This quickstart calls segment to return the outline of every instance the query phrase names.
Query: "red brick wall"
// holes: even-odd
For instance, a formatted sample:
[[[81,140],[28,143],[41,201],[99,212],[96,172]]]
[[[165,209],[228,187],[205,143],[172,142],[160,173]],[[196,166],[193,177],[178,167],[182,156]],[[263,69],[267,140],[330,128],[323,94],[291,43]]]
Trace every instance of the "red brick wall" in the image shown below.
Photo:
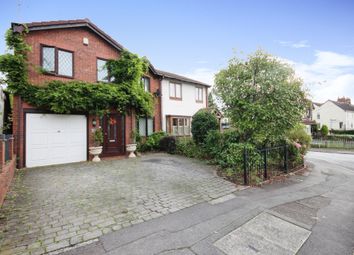
[[[33,65],[30,69],[29,74],[29,79],[31,83],[38,85],[42,85],[46,82],[55,80],[69,81],[73,79],[40,73],[36,70],[40,67],[41,48],[41,44],[49,45],[64,49],[69,50],[74,52],[74,79],[90,82],[97,82],[97,58],[110,59],[116,59],[119,55],[119,51],[88,29],[82,28],[69,28],[67,29],[61,29],[41,31],[32,31],[26,37],[26,42],[30,45],[32,49],[28,56],[29,63]],[[25,144],[24,137],[25,133],[24,122],[24,113],[26,109],[34,109],[36,108],[24,102],[18,97],[14,97],[13,118],[13,132],[15,140],[14,148],[18,158],[18,167],[21,168],[25,166]],[[130,134],[132,129],[135,125],[135,113],[125,115],[125,134],[126,144],[131,142]],[[155,131],[161,130],[161,102],[159,97],[155,97],[155,107],[154,111],[155,121]],[[154,93],[160,88],[160,80],[150,72],[147,74],[150,78],[151,86],[151,92]],[[88,124],[89,143],[88,147],[93,145],[92,120],[95,117],[99,126],[99,117],[89,115]],[[83,44],[83,37],[89,38],[89,46]]]
[[[4,200],[14,175],[16,163],[16,155],[13,154],[12,145],[11,144],[14,140],[9,140],[10,144],[9,149],[10,151],[10,158],[9,162],[5,162],[5,146],[4,142],[0,141],[0,206],[1,206]]]
[[[94,33],[85,28],[69,28],[67,29],[61,29],[30,32],[26,37],[26,42],[31,46],[32,50],[28,55],[28,61],[38,67],[40,66],[41,46],[39,45],[44,44],[72,51],[74,52],[74,79],[90,82],[97,82],[97,57],[105,59],[115,59],[119,56],[119,52],[109,44]],[[59,77],[51,75],[45,75],[38,73],[35,68],[31,68],[29,75],[30,81],[34,84],[42,84],[47,81],[56,80],[68,81],[72,79],[69,78]],[[89,39],[89,45],[87,46],[83,44],[83,38],[85,37]]]
[[[156,93],[158,90],[161,91],[160,79],[152,74],[150,71],[147,75],[150,79],[150,90],[151,92],[154,96],[154,127],[155,131],[161,131],[161,97],[155,96],[154,93]]]

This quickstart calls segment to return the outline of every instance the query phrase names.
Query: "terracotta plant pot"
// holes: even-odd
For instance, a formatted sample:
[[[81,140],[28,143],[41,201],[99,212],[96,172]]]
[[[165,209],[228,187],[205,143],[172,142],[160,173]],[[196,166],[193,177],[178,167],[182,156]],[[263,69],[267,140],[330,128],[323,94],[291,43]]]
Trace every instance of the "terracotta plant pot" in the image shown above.
[[[137,148],[137,144],[127,144],[126,147],[127,152],[129,152],[129,156],[127,157],[131,158],[135,158],[136,156],[134,152],[135,152]]]
[[[101,161],[99,157],[99,156],[102,152],[102,146],[97,146],[99,147],[89,147],[89,153],[95,157],[91,160],[94,162],[99,162]]]

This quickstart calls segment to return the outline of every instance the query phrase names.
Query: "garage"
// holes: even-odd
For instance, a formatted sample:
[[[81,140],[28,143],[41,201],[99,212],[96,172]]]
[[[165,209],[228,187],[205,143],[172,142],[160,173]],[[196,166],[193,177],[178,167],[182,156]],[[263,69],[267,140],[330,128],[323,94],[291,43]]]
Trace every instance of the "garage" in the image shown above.
[[[75,162],[86,161],[87,159],[87,117],[84,115],[49,114],[44,113],[26,113],[25,120],[26,118],[26,126],[25,153],[25,157],[26,167],[32,167]]]

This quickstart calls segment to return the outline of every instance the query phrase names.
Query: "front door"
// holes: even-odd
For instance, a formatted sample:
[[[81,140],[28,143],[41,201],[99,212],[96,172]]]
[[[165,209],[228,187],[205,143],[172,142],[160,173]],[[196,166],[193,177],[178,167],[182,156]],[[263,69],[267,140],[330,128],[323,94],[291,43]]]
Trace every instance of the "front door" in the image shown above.
[[[121,115],[116,113],[112,113],[104,116],[103,119],[102,127],[104,136],[103,151],[103,156],[111,156],[122,155],[125,153],[124,128],[124,117]]]

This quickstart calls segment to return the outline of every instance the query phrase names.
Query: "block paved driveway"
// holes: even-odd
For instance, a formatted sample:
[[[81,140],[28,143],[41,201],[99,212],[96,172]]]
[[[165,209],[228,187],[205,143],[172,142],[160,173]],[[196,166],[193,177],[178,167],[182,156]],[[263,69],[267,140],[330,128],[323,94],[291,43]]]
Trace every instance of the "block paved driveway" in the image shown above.
[[[151,154],[135,159],[113,160],[96,163],[88,162],[36,168],[19,171],[5,202],[1,210],[0,226],[1,254],[34,254],[55,253],[69,248],[94,241],[101,235],[171,213],[193,205],[226,195],[236,190],[235,185],[216,176],[213,168],[199,161],[173,155],[162,154]]]

